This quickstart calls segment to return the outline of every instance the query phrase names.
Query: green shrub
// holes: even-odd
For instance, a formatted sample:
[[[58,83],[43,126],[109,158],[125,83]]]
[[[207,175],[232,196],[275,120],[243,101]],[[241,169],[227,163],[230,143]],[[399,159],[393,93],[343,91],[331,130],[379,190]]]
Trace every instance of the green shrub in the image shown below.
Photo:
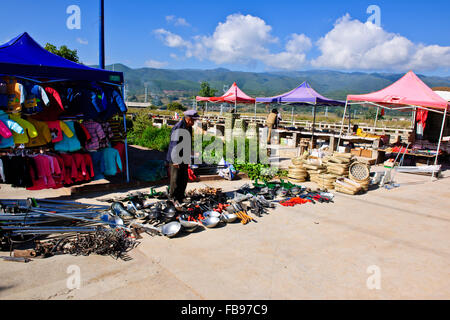
[[[148,126],[150,127],[145,128],[141,134],[137,135],[135,131],[132,132],[130,140],[134,144],[155,150],[162,151],[167,151],[170,142],[170,138],[171,128],[164,126],[159,128],[152,126]]]

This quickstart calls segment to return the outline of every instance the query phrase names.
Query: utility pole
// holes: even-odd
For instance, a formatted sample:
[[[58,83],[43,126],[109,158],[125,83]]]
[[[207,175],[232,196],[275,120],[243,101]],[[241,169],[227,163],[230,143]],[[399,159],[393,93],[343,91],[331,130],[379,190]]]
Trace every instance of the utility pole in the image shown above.
[[[147,103],[147,84],[145,87],[145,103]]]
[[[104,0],[100,0],[100,14],[99,35],[99,63],[100,69],[105,69],[105,53],[104,32]]]

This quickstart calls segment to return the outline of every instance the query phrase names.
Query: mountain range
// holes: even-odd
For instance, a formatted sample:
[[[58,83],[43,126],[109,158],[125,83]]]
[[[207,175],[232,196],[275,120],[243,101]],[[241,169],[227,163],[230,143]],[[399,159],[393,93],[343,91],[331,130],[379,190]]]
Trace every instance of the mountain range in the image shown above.
[[[127,89],[127,97],[133,97],[138,101],[143,101],[146,85],[150,96],[163,98],[171,95],[173,99],[185,99],[197,95],[202,81],[207,81],[211,87],[217,89],[217,95],[221,95],[234,81],[245,92],[251,96],[273,96],[289,91],[306,81],[318,92],[330,98],[345,100],[346,94],[361,94],[379,90],[391,84],[400,78],[404,74],[378,73],[348,72],[321,70],[278,72],[265,72],[261,73],[251,72],[232,71],[222,68],[208,70],[190,69],[182,69],[178,70],[168,69],[142,68],[133,69],[121,64],[115,64],[105,67],[110,70],[123,72]],[[428,76],[417,74],[429,87],[450,87],[450,76]]]

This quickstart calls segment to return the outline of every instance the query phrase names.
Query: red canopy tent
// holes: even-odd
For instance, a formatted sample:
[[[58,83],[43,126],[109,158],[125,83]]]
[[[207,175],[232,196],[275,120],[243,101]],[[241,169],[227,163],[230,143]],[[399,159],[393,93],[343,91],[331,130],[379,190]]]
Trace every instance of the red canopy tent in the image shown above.
[[[394,83],[387,87],[379,91],[361,95],[348,95],[342,121],[338,145],[342,136],[343,126],[348,105],[353,104],[361,104],[370,105],[378,107],[398,110],[403,109],[410,109],[416,112],[417,109],[435,112],[443,114],[443,119],[436,157],[435,164],[437,164],[438,155],[448,109],[450,104],[444,99],[437,94],[422,81],[413,71],[408,71],[404,76]],[[356,101],[352,103],[348,101]]]
[[[230,103],[234,103],[236,108],[237,103],[254,103],[256,102],[255,98],[253,98],[244,93],[237,85],[235,81],[232,86],[223,95],[219,97],[202,97],[198,96],[196,97],[196,101],[201,101],[217,103],[224,103],[222,102]]]

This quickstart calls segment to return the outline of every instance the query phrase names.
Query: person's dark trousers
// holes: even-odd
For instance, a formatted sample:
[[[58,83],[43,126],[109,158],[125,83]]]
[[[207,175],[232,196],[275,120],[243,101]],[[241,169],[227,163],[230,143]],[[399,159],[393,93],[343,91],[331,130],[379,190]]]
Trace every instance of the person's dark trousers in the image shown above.
[[[176,200],[180,202],[184,199],[185,191],[187,186],[188,180],[188,164],[180,164],[178,168],[171,164],[170,165],[170,179],[169,198],[172,200]]]

